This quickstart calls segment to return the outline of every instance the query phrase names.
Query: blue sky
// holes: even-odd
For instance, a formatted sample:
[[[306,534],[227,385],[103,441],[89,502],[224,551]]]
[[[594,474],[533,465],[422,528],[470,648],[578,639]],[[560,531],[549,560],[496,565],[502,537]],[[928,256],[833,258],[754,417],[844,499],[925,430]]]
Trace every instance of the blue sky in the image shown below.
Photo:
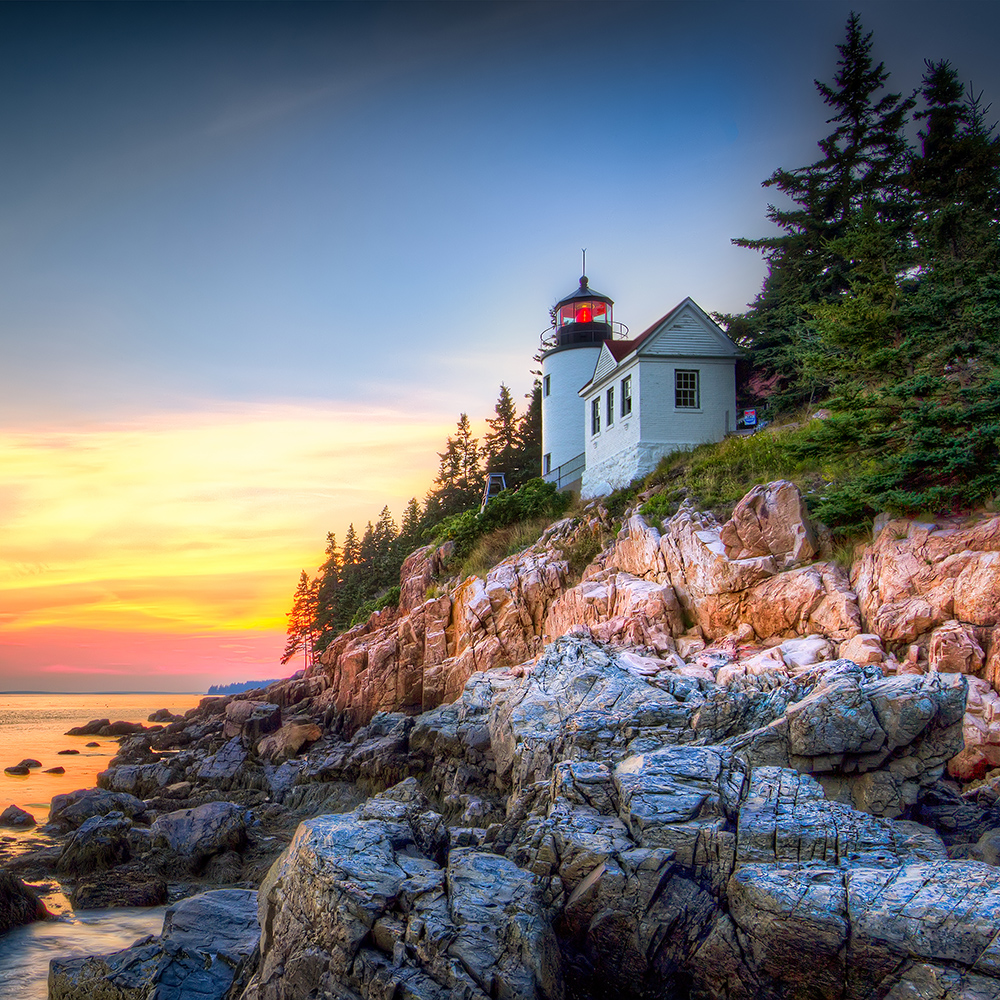
[[[502,380],[522,399],[550,305],[576,285],[584,246],[592,286],[616,299],[616,318],[638,333],[688,295],[709,311],[740,311],[758,292],[765,271],[758,255],[732,246],[732,237],[766,235],[767,175],[814,161],[827,116],[811,81],[832,78],[851,3],[767,3],[9,3],[0,5],[0,606],[0,679],[47,670],[58,687],[107,659],[101,640],[72,638],[74,628],[154,637],[121,645],[120,670],[156,669],[157,634],[193,636],[205,683],[271,670],[299,569],[319,565],[325,532],[374,519],[385,502],[395,514],[430,485],[444,441],[462,411],[477,421],[490,413]],[[947,58],[991,100],[1000,100],[1000,4],[883,2],[855,4],[897,91],[916,88],[926,59]]]
[[[57,413],[94,418],[143,410],[261,399],[401,400],[423,411],[486,413],[501,379],[526,391],[530,358],[550,304],[575,284],[581,247],[588,246],[592,284],[616,298],[618,318],[638,331],[688,294],[708,309],[739,310],[758,290],[763,268],[753,253],[731,247],[730,237],[764,232],[762,180],[776,167],[809,163],[824,129],[824,112],[810,81],[831,76],[848,3],[745,3],[5,5],[1,66],[4,182],[0,196],[0,259],[7,280],[0,308],[1,420],[18,423]],[[990,95],[998,73],[991,49],[1000,17],[992,4],[871,3],[860,10],[899,89],[910,90],[919,79],[923,58],[948,57]]]

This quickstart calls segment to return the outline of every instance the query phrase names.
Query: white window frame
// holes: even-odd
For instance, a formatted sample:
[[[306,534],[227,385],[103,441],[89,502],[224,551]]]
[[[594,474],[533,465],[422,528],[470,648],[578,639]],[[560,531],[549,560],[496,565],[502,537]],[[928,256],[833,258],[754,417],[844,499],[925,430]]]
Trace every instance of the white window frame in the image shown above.
[[[600,433],[601,427],[601,398],[599,395],[591,401],[591,432],[592,436]]]
[[[695,410],[700,409],[700,370],[675,369],[675,409]],[[693,398],[693,402],[682,402],[681,399]]]
[[[606,390],[606,425],[609,427],[613,425],[615,416],[614,401],[614,386],[612,385]]]
[[[623,418],[632,414],[632,394],[631,387],[632,377],[629,375],[621,380],[621,415]]]

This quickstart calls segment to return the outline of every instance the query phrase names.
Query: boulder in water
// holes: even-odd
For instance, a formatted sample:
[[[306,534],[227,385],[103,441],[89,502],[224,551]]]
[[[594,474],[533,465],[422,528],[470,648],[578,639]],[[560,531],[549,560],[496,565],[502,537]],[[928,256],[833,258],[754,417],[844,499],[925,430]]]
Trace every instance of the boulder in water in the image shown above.
[[[52,798],[50,809],[49,826],[60,832],[75,829],[92,816],[118,812],[139,822],[145,822],[146,808],[144,801],[132,795],[122,792],[115,792],[99,788],[95,789],[81,789],[68,793],[57,795]]]
[[[10,804],[0,815],[0,826],[21,827],[28,827],[33,826],[37,823],[31,814],[14,804]]]
[[[159,1000],[220,1000],[228,995],[235,978],[256,948],[260,933],[257,915],[257,892],[248,890],[227,889],[207,892],[181,901],[166,911],[161,936],[142,939],[129,948],[107,955],[51,960],[49,970],[49,1000],[93,1000],[97,997],[117,998],[154,996]]]
[[[65,735],[78,736],[98,735],[101,729],[111,724],[110,720],[106,718],[102,719],[92,720],[83,726],[75,727],[67,731]]]
[[[0,933],[4,933],[12,928],[44,918],[49,915],[44,905],[30,887],[26,886],[22,881],[6,870],[0,870]]]

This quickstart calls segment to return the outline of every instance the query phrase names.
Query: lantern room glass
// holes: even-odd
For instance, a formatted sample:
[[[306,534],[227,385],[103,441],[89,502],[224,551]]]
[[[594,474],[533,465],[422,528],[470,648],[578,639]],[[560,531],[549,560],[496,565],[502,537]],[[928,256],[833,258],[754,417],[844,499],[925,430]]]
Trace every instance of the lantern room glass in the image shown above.
[[[573,323],[594,323],[611,324],[611,307],[608,303],[598,300],[575,300],[561,306],[558,311],[558,325],[563,326]]]

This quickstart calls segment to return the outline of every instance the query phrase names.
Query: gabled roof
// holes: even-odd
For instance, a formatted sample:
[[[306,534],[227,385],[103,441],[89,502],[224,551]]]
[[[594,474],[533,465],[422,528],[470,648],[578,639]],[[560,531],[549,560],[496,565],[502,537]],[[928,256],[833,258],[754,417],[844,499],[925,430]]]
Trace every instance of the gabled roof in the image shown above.
[[[637,337],[630,340],[604,342],[592,377],[577,393],[583,397],[624,363],[636,356],[691,357],[707,357],[738,358],[742,353],[721,328],[688,296]]]
[[[617,341],[606,341],[605,345],[615,360],[619,362],[625,358],[634,348],[637,340],[621,340]]]

